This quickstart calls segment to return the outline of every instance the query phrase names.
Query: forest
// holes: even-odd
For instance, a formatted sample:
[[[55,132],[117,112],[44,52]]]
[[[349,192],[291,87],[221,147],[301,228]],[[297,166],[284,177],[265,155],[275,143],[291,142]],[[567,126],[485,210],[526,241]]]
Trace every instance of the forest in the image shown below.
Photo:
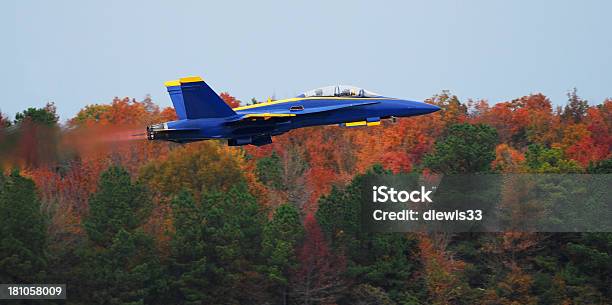
[[[204,141],[185,145],[134,138],[146,125],[175,119],[173,108],[161,108],[150,99],[117,98],[107,103],[86,105],[73,117],[61,123],[53,103],[41,108],[28,108],[11,118],[0,114],[0,283],[66,283],[67,300],[18,301],[14,304],[271,304],[337,305],[498,304],[612,304],[612,232],[571,233],[371,233],[362,229],[357,212],[360,179],[375,173],[442,173],[446,174],[499,173],[612,174],[612,99],[591,105],[573,90],[557,108],[545,95],[539,93],[491,104],[485,100],[462,100],[446,90],[425,101],[440,106],[443,110],[429,115],[383,122],[380,127],[344,128],[333,126],[298,129],[274,138],[274,143],[266,146],[229,147],[222,141]],[[227,92],[220,95],[232,108],[242,104]]]

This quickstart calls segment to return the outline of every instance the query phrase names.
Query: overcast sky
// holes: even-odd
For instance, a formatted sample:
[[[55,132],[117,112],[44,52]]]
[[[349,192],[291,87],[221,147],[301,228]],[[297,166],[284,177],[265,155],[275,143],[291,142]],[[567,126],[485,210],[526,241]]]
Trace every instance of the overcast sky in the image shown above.
[[[447,89],[462,99],[487,99],[492,103],[509,100],[538,91],[550,97],[554,104],[563,104],[570,89],[577,86],[579,94],[594,104],[612,96],[612,1],[267,1],[123,1],[8,1],[3,2],[0,12],[0,81],[3,93],[0,99],[0,111],[13,117],[16,112],[32,106],[39,107],[50,101],[54,102],[63,121],[71,117],[86,104],[110,102],[114,96],[128,96],[140,99],[149,94],[162,106],[172,105],[163,85],[164,81],[188,75],[201,75],[218,92],[227,91],[244,101],[254,97],[262,99],[274,94],[278,98],[293,96],[312,88],[332,84],[352,84],[389,96],[421,100]]]

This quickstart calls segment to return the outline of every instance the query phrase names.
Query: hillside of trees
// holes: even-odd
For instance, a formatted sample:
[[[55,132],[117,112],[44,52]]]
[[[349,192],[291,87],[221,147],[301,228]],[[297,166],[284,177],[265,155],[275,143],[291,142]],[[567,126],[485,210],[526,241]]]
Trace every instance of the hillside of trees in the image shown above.
[[[554,107],[546,95],[533,94],[505,102],[461,101],[446,90],[426,101],[440,106],[443,110],[429,115],[383,122],[382,126],[347,129],[333,126],[299,129],[274,138],[274,144],[260,147],[227,147],[224,142],[206,141],[184,145],[133,139],[146,125],[175,119],[174,109],[157,107],[150,99],[117,98],[107,104],[91,104],[61,125],[53,103],[41,108],[29,108],[11,118],[0,115],[0,283],[67,283],[67,301],[43,301],[34,304],[251,304],[358,305],[477,304],[489,305],[540,304],[612,304],[612,233],[370,233],[362,230],[358,213],[359,180],[374,173],[567,173],[612,174],[612,98],[591,106],[573,90],[563,107]],[[226,92],[220,96],[233,108],[241,103]]]

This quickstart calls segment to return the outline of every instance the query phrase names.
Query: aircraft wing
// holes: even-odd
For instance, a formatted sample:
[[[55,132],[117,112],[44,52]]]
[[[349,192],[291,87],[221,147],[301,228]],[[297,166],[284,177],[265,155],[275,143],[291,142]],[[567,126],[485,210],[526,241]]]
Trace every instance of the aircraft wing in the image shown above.
[[[228,121],[230,123],[242,121],[246,120],[255,121],[266,121],[271,119],[282,120],[287,120],[292,117],[323,112],[354,107],[375,104],[380,103],[377,101],[365,101],[363,102],[358,102],[349,104],[339,105],[334,105],[318,107],[307,107],[303,110],[299,111],[291,111],[287,110],[270,112],[262,113],[250,113],[241,115],[233,118]]]

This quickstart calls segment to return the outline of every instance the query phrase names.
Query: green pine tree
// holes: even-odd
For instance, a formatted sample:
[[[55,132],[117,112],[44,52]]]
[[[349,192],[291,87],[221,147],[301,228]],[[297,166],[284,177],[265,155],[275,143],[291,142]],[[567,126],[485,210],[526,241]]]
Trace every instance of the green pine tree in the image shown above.
[[[450,174],[485,172],[489,172],[491,163],[495,158],[495,148],[498,141],[497,131],[493,128],[487,125],[481,124],[472,125],[467,123],[451,125],[446,132],[442,139],[437,141],[435,145],[435,151],[425,156],[423,162],[423,166],[439,173]]]
[[[34,182],[21,176],[17,170],[7,177],[0,175],[0,283],[34,283],[43,279],[46,262],[46,220],[41,211],[41,205],[36,193]]]
[[[129,173],[124,169],[120,167],[113,166],[101,174],[97,192],[93,194],[89,201],[89,217],[85,218],[84,226],[89,238],[96,246],[105,247],[109,247],[119,230],[123,229],[130,232],[141,226],[150,213],[151,203],[143,186],[137,183],[132,183]]]
[[[177,296],[177,304],[260,304],[264,296],[262,286],[265,279],[259,272],[261,264],[261,240],[262,228],[265,221],[265,214],[260,209],[255,198],[250,194],[245,184],[241,183],[226,192],[213,192],[203,193],[201,204],[196,204],[190,194],[183,192],[173,200],[173,216],[175,231],[172,236],[171,247],[171,265],[170,273],[174,275],[171,294]]]
[[[283,188],[283,169],[279,155],[274,151],[269,157],[265,157],[258,160],[256,164],[256,173],[260,181],[269,186],[275,189],[279,190]]]
[[[415,274],[418,263],[416,249],[416,238],[407,235],[391,233],[373,233],[362,230],[361,223],[361,197],[365,182],[369,175],[375,175],[387,173],[380,166],[376,166],[364,175],[357,175],[347,187],[342,189],[334,188],[328,196],[323,196],[319,201],[319,208],[316,214],[317,221],[332,243],[332,247],[338,252],[344,254],[348,259],[347,273],[355,283],[366,284],[383,289],[394,302],[410,304],[422,296],[422,283],[415,279]]]
[[[610,157],[610,158],[596,162],[591,162],[587,168],[587,172],[591,174],[612,174],[612,157]]]
[[[265,274],[271,282],[273,294],[280,296],[278,304],[287,304],[288,300],[288,286],[290,273],[297,265],[295,252],[295,248],[303,237],[304,233],[303,227],[300,221],[299,212],[295,206],[290,204],[283,204],[277,208],[270,222],[267,223],[263,230],[262,243],[262,253],[266,260],[264,269]]]
[[[97,192],[93,194],[89,201],[90,209],[88,217],[83,221],[89,244],[80,253],[81,264],[77,270],[78,282],[70,283],[70,287],[74,287],[79,298],[89,304],[147,304],[153,301],[151,297],[159,284],[160,266],[152,237],[143,232],[142,227],[149,214],[151,203],[144,188],[138,183],[133,183],[128,172],[120,167],[113,166],[101,174]]]
[[[227,192],[211,192],[203,196],[201,207],[205,242],[207,246],[205,253],[208,265],[205,277],[215,284],[210,290],[211,298],[206,303],[212,304],[257,304],[258,294],[263,279],[257,271],[261,261],[261,236],[265,215],[260,209],[255,198],[249,192],[247,187],[243,182],[233,187]]]
[[[207,266],[206,261],[205,250],[206,246],[204,238],[204,220],[201,209],[195,203],[193,196],[188,191],[183,190],[171,201],[173,219],[174,231],[171,238],[170,274],[177,275],[172,284],[172,300],[181,300],[180,304],[201,304],[202,300],[208,299],[207,290],[211,284],[206,277]]]

